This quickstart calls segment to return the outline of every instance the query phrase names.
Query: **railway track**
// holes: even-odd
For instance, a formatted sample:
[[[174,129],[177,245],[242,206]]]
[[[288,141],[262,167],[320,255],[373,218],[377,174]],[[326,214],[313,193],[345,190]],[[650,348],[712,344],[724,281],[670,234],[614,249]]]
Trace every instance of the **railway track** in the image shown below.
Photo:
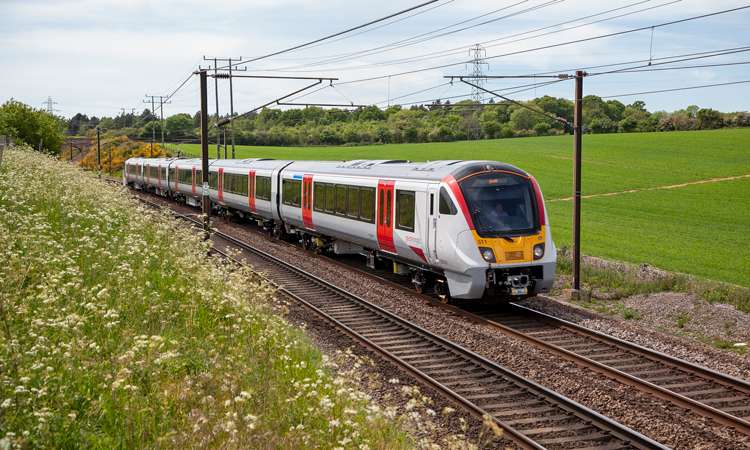
[[[504,430],[504,437],[524,449],[558,449],[579,448],[608,450],[623,449],[666,449],[662,445],[587,408],[493,363],[472,352],[427,331],[335,286],[216,230],[211,231],[216,248],[232,247],[242,250],[240,255],[259,273],[264,274],[278,286],[282,292],[303,304],[351,337],[395,364],[419,380],[461,405],[478,418],[488,415]],[[181,217],[197,225],[202,225],[192,217]]]
[[[470,304],[457,306],[443,305],[439,299],[421,296],[426,300],[446,308],[459,315],[478,323],[490,326],[569,360],[644,391],[746,434],[750,436],[750,384],[745,382],[663,354],[515,305],[502,309]],[[409,287],[408,278],[404,284],[404,277],[393,278],[386,270],[379,273],[365,272],[366,276],[380,279],[413,295],[420,296]],[[500,372],[484,373],[477,368],[461,373],[474,374],[471,378],[504,377]],[[334,263],[350,269],[353,262],[345,258],[338,258]],[[443,356],[461,369],[465,364],[463,360],[454,361],[455,355]],[[457,397],[431,382],[425,381],[448,396],[460,402]],[[372,343],[376,345],[381,336],[377,332]],[[477,401],[479,409],[484,411],[485,402]],[[560,430],[559,426],[548,426],[550,430]],[[391,339],[385,334],[381,337],[389,343]],[[504,425],[517,424],[512,419]],[[366,339],[369,332],[365,330],[363,335]],[[342,307],[345,312],[350,307]]]

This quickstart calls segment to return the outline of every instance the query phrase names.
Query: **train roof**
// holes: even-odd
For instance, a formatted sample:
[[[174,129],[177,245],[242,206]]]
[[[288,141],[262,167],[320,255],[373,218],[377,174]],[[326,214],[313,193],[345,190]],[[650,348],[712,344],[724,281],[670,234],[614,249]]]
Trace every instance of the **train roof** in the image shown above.
[[[482,160],[444,160],[421,162],[414,162],[406,160],[368,160],[364,159],[345,161],[304,161],[278,160],[266,158],[250,158],[240,160],[218,159],[209,159],[209,166],[226,168],[273,169],[284,167],[286,171],[300,173],[342,175],[384,178],[393,177],[405,179],[440,181],[450,174],[457,180],[476,173],[498,170],[517,174],[525,177],[529,176],[526,172],[514,166],[502,162]],[[133,158],[129,161],[140,163],[147,161],[176,162],[178,166],[201,166],[203,161],[199,158],[165,158],[161,159]]]

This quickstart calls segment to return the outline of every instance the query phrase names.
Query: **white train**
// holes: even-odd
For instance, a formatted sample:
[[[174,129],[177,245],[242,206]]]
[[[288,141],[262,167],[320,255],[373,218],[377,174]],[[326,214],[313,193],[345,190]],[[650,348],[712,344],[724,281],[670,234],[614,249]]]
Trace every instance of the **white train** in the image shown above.
[[[370,267],[387,264],[398,274],[409,275],[418,293],[433,290],[447,302],[450,298],[507,301],[550,292],[555,278],[556,253],[540,188],[532,176],[513,166],[493,161],[439,161],[420,163],[398,160],[357,160],[344,162],[288,161],[267,159],[209,160],[209,192],[213,212],[222,216],[235,215],[256,221],[270,233],[280,238],[284,233],[297,235],[304,248],[318,252],[364,254]],[[126,161],[122,183],[196,206],[201,206],[202,163],[200,159],[171,158],[167,159],[132,158]]]

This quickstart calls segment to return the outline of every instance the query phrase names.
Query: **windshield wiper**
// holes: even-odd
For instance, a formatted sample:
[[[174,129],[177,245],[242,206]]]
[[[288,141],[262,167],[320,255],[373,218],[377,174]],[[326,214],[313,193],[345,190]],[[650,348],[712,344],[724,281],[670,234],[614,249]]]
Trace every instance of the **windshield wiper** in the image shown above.
[[[472,206],[474,209],[474,215],[473,215],[476,221],[480,226],[482,228],[490,231],[494,231],[494,229],[493,228],[489,226],[485,226],[482,221],[480,215],[481,211],[476,206],[476,205],[472,199]]]
[[[507,236],[499,236],[498,238],[507,240],[507,241],[511,242],[515,242],[515,238],[514,238]]]

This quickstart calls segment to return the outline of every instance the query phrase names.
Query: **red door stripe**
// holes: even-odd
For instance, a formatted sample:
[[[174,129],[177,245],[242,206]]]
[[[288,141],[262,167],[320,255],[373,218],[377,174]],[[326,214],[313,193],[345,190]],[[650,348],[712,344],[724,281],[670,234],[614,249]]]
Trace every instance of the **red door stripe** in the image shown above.
[[[250,210],[252,213],[256,213],[255,200],[255,171],[249,171],[248,201]]]
[[[223,192],[223,173],[224,169],[223,168],[219,168],[218,177],[218,190],[219,202],[224,205]]]
[[[312,202],[313,200],[312,195],[313,175],[305,174],[303,176],[302,205],[304,226],[308,229],[315,230],[312,219]]]
[[[196,169],[194,166],[192,169],[192,190],[193,196],[196,196],[196,188],[195,184],[196,182]]]

